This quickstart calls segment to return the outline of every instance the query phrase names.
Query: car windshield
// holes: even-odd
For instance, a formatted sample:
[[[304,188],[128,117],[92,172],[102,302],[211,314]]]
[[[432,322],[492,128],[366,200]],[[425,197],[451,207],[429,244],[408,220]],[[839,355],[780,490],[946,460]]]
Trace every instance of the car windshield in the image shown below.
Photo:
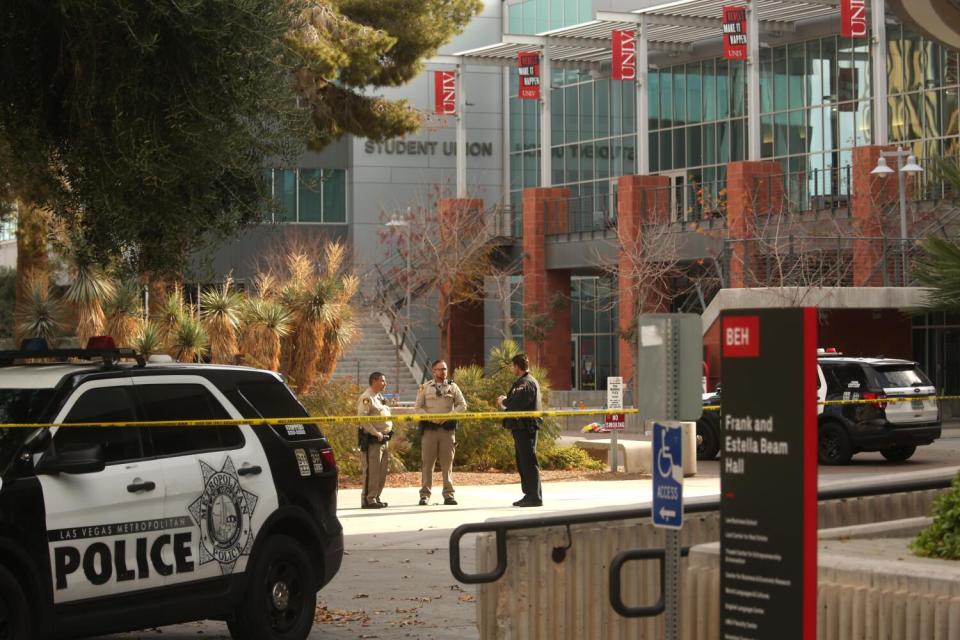
[[[895,388],[925,386],[931,386],[932,384],[923,372],[918,368],[912,365],[890,365],[876,367],[881,383],[884,388]]]
[[[32,430],[23,428],[4,428],[2,424],[38,422],[54,393],[54,389],[0,389],[0,468],[5,467],[10,457],[17,449],[19,445]]]

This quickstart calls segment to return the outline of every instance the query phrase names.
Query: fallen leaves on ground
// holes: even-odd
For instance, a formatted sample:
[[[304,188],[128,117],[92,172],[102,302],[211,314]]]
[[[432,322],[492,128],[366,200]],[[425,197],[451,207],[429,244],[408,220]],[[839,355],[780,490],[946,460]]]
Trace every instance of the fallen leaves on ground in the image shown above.
[[[370,621],[370,617],[365,611],[353,611],[341,609],[330,609],[323,605],[318,605],[315,611],[314,621],[319,624],[333,624],[341,626],[350,623],[366,623]]]
[[[465,603],[472,603],[476,601],[475,596],[467,593],[461,593],[458,597],[458,603],[462,604]]]

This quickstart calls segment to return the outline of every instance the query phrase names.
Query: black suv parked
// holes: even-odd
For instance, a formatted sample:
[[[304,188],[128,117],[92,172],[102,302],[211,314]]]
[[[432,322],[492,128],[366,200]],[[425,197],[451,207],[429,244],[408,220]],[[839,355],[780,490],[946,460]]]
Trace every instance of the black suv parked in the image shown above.
[[[941,424],[937,400],[922,398],[936,394],[933,385],[915,362],[889,358],[858,358],[822,353],[818,358],[818,400],[877,400],[872,403],[818,405],[818,459],[821,464],[845,464],[857,452],[878,451],[889,461],[905,461],[913,455],[917,446],[930,444],[941,436]],[[722,449],[722,429],[719,409],[705,410],[697,425],[697,459],[714,459]],[[712,394],[704,394],[704,405],[720,405],[720,395],[718,391]],[[893,397],[901,400],[892,403]]]
[[[317,592],[338,572],[343,554],[343,530],[336,516],[336,466],[332,450],[317,426],[293,423],[276,426],[103,426],[3,428],[2,423],[102,423],[150,420],[176,421],[307,416],[306,411],[276,373],[247,368],[205,365],[123,363],[120,359],[134,354],[116,349],[45,351],[0,352],[0,630],[11,640],[95,635],[203,619],[225,619],[234,639],[305,639],[313,624]],[[49,362],[67,357],[86,359],[80,362]],[[27,355],[33,364],[13,364]]]
[[[940,409],[936,400],[921,398],[935,395],[935,388],[914,361],[882,358],[822,357],[818,359],[818,400],[877,400],[873,403],[819,406],[818,458],[821,464],[845,464],[857,452],[878,451],[889,461],[904,461],[912,456],[917,446],[930,444],[941,436]],[[885,401],[892,398],[902,399],[896,402]]]

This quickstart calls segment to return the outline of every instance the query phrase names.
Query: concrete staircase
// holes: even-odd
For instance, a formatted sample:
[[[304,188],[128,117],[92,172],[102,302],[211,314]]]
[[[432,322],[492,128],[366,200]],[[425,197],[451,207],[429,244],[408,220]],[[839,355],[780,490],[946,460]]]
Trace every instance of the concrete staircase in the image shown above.
[[[370,372],[379,371],[387,376],[387,388],[384,393],[396,393],[399,385],[400,401],[415,401],[418,385],[409,369],[402,361],[398,365],[396,349],[381,321],[374,313],[367,313],[360,317],[360,338],[339,358],[334,374],[334,378],[346,378],[366,387]]]

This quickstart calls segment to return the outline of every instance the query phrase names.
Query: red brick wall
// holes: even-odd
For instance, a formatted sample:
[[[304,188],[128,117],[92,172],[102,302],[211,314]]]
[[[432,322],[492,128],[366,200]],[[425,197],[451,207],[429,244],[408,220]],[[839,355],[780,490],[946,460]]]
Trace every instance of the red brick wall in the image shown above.
[[[853,149],[853,177],[852,214],[854,221],[853,233],[855,238],[872,238],[882,236],[882,215],[884,208],[891,206],[898,199],[898,179],[896,173],[879,176],[871,174],[884,147],[873,145]],[[883,255],[883,242],[862,239],[854,239],[853,244],[853,286],[883,286],[883,273],[878,267]],[[896,170],[896,162],[894,158],[889,162],[892,169]]]
[[[484,322],[482,301],[475,301],[452,306],[449,310],[446,330],[441,333],[441,352],[448,360],[448,365],[453,369],[457,367],[472,364],[483,365],[485,360],[483,346]],[[482,211],[484,202],[480,199],[458,198],[445,198],[438,201],[438,220],[441,233],[451,229],[461,233],[470,228],[461,221],[451,219],[461,216],[469,216],[468,220],[477,226],[476,233],[482,233],[482,218],[475,215],[475,211]],[[440,303],[444,305],[442,293]]]
[[[640,301],[636,299],[637,292],[630,274],[632,270],[629,254],[637,255],[642,252],[642,225],[647,222],[666,221],[669,217],[670,203],[669,178],[664,176],[651,176],[634,175],[620,177],[618,181],[618,200],[617,223],[620,248],[618,263],[620,276],[618,280],[618,326],[621,332],[632,330],[639,311],[652,312],[666,311],[660,302],[653,300]],[[619,373],[627,383],[633,378],[635,343],[621,338],[619,342]]]
[[[729,287],[736,288],[756,286],[756,279],[751,270],[759,267],[753,264],[750,242],[742,239],[753,238],[756,233],[754,218],[759,215],[776,215],[779,211],[779,206],[782,201],[782,169],[779,163],[772,161],[744,161],[728,163],[727,194],[727,216],[728,236],[731,241],[731,255],[728,278]]]
[[[569,390],[572,384],[570,373],[570,270],[547,270],[545,263],[545,237],[548,225],[552,232],[559,232],[567,228],[567,206],[570,190],[563,188],[529,188],[523,192],[523,270],[524,314],[549,313],[554,323],[542,346],[525,339],[525,350],[531,361],[547,369],[550,382],[554,389]],[[551,309],[551,302],[557,296],[563,303],[559,309]]]

